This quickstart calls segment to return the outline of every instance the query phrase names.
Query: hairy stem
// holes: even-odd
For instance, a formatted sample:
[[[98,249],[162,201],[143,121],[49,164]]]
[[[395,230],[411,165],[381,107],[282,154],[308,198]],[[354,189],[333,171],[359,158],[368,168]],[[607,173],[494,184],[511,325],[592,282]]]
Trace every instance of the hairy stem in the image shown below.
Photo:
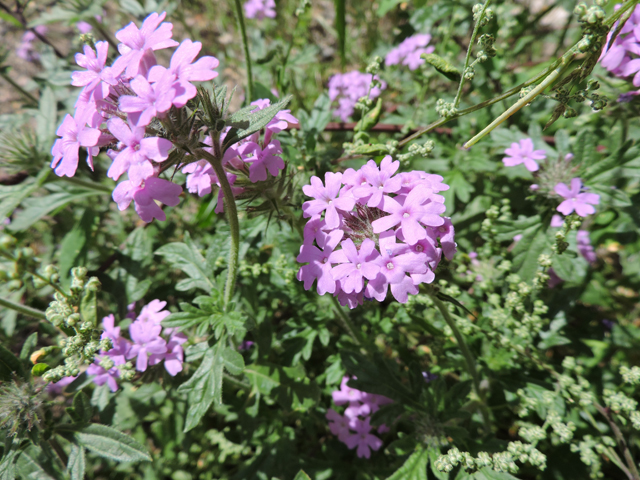
[[[485,397],[480,388],[480,377],[477,370],[474,356],[469,349],[463,336],[459,330],[453,318],[446,305],[434,295],[430,295],[433,301],[439,310],[452,331],[467,365],[467,370],[472,379],[474,390],[480,402],[481,409],[481,413],[485,430],[488,434],[491,431],[490,412],[485,403]]]
[[[620,429],[611,416],[609,411],[599,404],[594,402],[595,407],[598,411],[607,421],[616,439],[618,446],[624,457],[630,474],[630,480],[640,480],[640,473],[639,473],[626,441]]]
[[[467,52],[463,69],[457,93],[454,102],[454,107],[457,108],[459,104],[461,99],[462,91],[465,79],[465,74],[469,66],[471,54],[473,49],[478,32],[480,28],[480,25],[485,15],[486,10],[490,4],[491,0],[486,0],[479,15],[474,27],[471,37]]]
[[[532,101],[559,78],[568,67],[575,54],[573,49],[562,57],[560,65],[556,68],[538,85],[526,95],[521,98],[513,105],[481,131],[463,145],[463,148],[469,148],[475,144],[481,139],[488,134],[514,114]]]
[[[8,308],[30,317],[40,320],[45,320],[46,316],[44,312],[0,297],[0,305],[4,307]]]
[[[230,185],[221,162],[222,156],[222,152],[218,152],[219,148],[216,148],[216,155],[214,156],[201,149],[197,150],[196,153],[199,157],[207,160],[212,166],[220,183],[225,204],[225,209],[230,227],[231,241],[229,253],[227,278],[225,286],[224,299],[224,305],[226,309],[233,296],[236,281],[238,265],[239,241],[239,223],[237,209],[235,199]],[[214,139],[214,145],[218,142]]]
[[[238,25],[241,35],[245,58],[248,90],[245,96],[248,104],[253,100],[253,90],[252,67],[251,60],[246,32],[242,7],[240,0],[235,0],[234,4]]]

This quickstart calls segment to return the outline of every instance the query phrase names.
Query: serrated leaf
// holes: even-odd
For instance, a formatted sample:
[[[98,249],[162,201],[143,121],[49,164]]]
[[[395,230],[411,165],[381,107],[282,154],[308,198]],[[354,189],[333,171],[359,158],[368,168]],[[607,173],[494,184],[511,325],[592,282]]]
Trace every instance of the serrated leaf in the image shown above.
[[[80,306],[80,311],[83,321],[87,321],[91,322],[94,326],[98,325],[97,310],[97,292],[93,290],[86,290],[82,298]]]
[[[32,180],[26,180],[22,184],[14,186],[4,187],[3,190],[7,189],[9,193],[5,198],[4,194],[2,200],[0,203],[0,218],[6,218],[13,214],[14,210],[21,204],[23,200],[30,197],[35,192],[42,187],[51,171],[48,165]]]
[[[427,63],[431,65],[440,73],[449,79],[453,81],[459,81],[461,77],[461,73],[458,69],[443,58],[436,54],[431,53],[420,55]]]
[[[373,156],[384,155],[389,152],[389,146],[382,144],[366,144],[364,145],[360,145],[350,150],[350,153],[354,155],[368,155]]]
[[[518,480],[517,478],[508,473],[504,472],[498,472],[493,470],[488,467],[486,467],[471,475],[469,478],[475,480]]]
[[[417,450],[413,453],[397,471],[387,478],[387,480],[427,480],[427,467],[429,460],[429,451],[420,445]]]
[[[214,402],[219,406],[222,402],[222,381],[224,362],[222,358],[222,352],[225,347],[219,342],[205,352],[202,362],[192,377],[178,388],[178,393],[187,393],[189,406],[186,417],[184,433],[196,427]]]
[[[179,282],[179,289],[176,285],[177,290],[184,291],[199,288],[209,293],[217,286],[212,280],[213,274],[213,270],[192,241],[188,232],[185,235],[185,242],[181,243],[175,242],[167,244],[156,250],[156,254],[164,257],[173,267],[181,270],[191,278]]]
[[[225,137],[223,144],[223,151],[226,151],[230,146],[251,135],[259,131],[269,123],[279,111],[284,109],[290,101],[292,97],[288,96],[279,102],[252,113],[249,113],[244,110],[237,112],[228,119],[229,122],[236,122],[249,121],[249,126],[245,128],[232,128]]]
[[[119,431],[105,425],[91,424],[75,431],[73,436],[77,444],[104,458],[107,458],[115,461],[124,462],[151,461],[151,458],[144,446],[129,436]]]
[[[30,448],[21,452],[16,461],[16,472],[21,479],[34,480],[55,480],[52,476],[44,470],[39,461],[39,457],[42,457],[40,449],[32,445]],[[41,455],[36,455],[38,451]]]
[[[85,460],[85,449],[76,445],[72,445],[70,453],[68,459],[67,467],[67,471],[72,480],[83,480],[84,478],[86,461]]]
[[[512,252],[513,256],[513,271],[519,275],[525,282],[531,281],[538,270],[538,259],[539,255],[549,248],[549,242],[547,236],[546,229],[540,224],[529,227],[522,232],[523,237],[515,245]]]
[[[229,373],[233,375],[240,375],[243,371],[245,366],[244,359],[240,353],[228,347],[223,350],[222,355],[224,366]]]
[[[362,120],[358,123],[354,129],[355,132],[360,131],[368,131],[372,128],[377,124],[382,113],[382,99],[378,98],[377,102],[374,108],[364,116]]]

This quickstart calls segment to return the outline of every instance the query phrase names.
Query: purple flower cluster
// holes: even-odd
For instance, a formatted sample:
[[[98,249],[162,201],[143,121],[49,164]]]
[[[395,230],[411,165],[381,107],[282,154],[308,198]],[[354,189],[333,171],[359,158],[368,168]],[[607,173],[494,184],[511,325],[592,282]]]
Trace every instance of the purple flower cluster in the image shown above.
[[[524,164],[527,169],[531,172],[536,172],[539,168],[538,161],[546,158],[546,152],[543,150],[534,150],[533,139],[527,138],[517,142],[512,143],[510,147],[505,150],[506,157],[503,158],[504,165],[508,167]]]
[[[257,132],[226,150],[222,163],[228,180],[235,196],[243,192],[242,188],[233,186],[237,178],[237,173],[243,172],[252,183],[268,180],[267,172],[275,178],[285,166],[284,162],[280,155],[283,151],[280,142],[273,138],[274,135],[288,128],[289,124],[298,124],[298,120],[287,110],[280,110],[265,128],[263,137]],[[220,186],[219,180],[211,165],[205,160],[201,160],[189,164],[181,170],[188,176],[186,184],[189,192],[196,193],[200,196],[210,193],[214,184]],[[256,107],[253,111],[261,110],[271,105],[269,99],[259,99],[250,104]],[[218,190],[218,201],[215,212],[219,213],[223,211],[223,198],[222,191]],[[203,143],[211,145],[211,140],[208,136]],[[213,153],[211,147],[205,147],[204,150]]]
[[[355,106],[359,99],[368,95],[368,98],[373,99],[377,98],[386,87],[386,83],[382,81],[376,76],[375,77],[371,74],[363,73],[354,70],[346,73],[333,75],[328,81],[329,97],[332,102],[337,100],[338,104],[338,108],[334,111],[334,115],[341,118],[342,122],[347,122],[349,118],[354,112]],[[373,79],[379,81],[381,86],[370,87]]]
[[[396,174],[400,163],[386,155],[379,166],[372,160],[358,170],[348,169],[343,173],[325,173],[325,184],[317,177],[311,177],[311,184],[303,187],[303,192],[314,199],[303,203],[303,216],[310,218],[304,229],[304,241],[296,260],[307,265],[301,266],[297,277],[308,291],[317,279],[317,294],[331,293],[343,304],[355,309],[365,298],[383,301],[389,289],[397,301],[405,304],[409,293],[418,294],[418,284],[432,282],[435,276],[434,272],[443,254],[450,260],[456,252],[453,226],[450,219],[440,216],[445,212],[444,197],[437,193],[448,189],[441,176],[417,171]]]
[[[373,428],[370,424],[370,416],[378,410],[383,405],[394,403],[391,399],[383,396],[359,391],[348,386],[349,377],[344,376],[339,390],[331,392],[335,405],[348,405],[343,415],[330,408],[325,417],[330,421],[329,426],[331,432],[350,449],[358,448],[356,452],[359,458],[370,458],[371,450],[377,451],[383,444],[382,440],[371,433]],[[377,428],[377,432],[382,434],[390,430],[383,424]]]
[[[23,35],[21,41],[16,50],[16,55],[26,61],[34,61],[40,58],[38,53],[35,49],[33,43],[37,38],[36,34],[45,35],[47,31],[47,27],[43,25],[38,25],[33,30],[27,30]]]
[[[247,18],[262,20],[265,18],[275,18],[276,14],[275,7],[276,7],[275,0],[249,0],[244,3],[244,11]]]
[[[98,385],[108,384],[109,388],[114,392],[118,390],[117,378],[122,374],[118,366],[123,365],[128,361],[135,359],[135,369],[144,373],[149,366],[158,365],[163,359],[165,368],[170,375],[174,376],[181,371],[184,358],[182,345],[187,341],[187,337],[171,328],[162,328],[161,321],[168,316],[170,312],[163,309],[167,303],[158,300],[154,300],[143,308],[137,318],[129,326],[129,340],[121,335],[121,328],[115,326],[115,319],[112,314],[103,319],[103,325],[104,331],[101,338],[109,338],[113,346],[110,350],[97,356],[95,363],[88,367],[87,374],[93,377],[93,382]],[[110,368],[105,369],[105,359],[110,359],[106,362]]]
[[[615,40],[610,46],[608,50],[604,50],[600,58],[601,65],[618,77],[627,77],[634,74],[633,82],[633,86],[640,87],[640,49],[640,5],[638,5],[624,25]],[[617,27],[617,23],[609,34],[606,45],[610,44],[613,33]]]
[[[589,232],[585,230],[577,230],[577,244],[578,252],[592,265],[596,263],[597,257],[593,247],[590,239]]]
[[[385,56],[385,65],[395,65],[400,64],[408,66],[410,70],[416,70],[420,65],[424,64],[425,60],[421,58],[421,54],[428,54],[434,52],[436,47],[432,46],[427,47],[431,39],[431,35],[427,34],[417,34],[407,38]]]
[[[201,43],[187,39],[180,44],[172,39],[172,23],[163,22],[166,14],[151,13],[144,21],[140,29],[132,22],[115,34],[120,43],[118,49],[120,54],[110,67],[106,65],[109,46],[107,42],[97,42],[94,49],[84,46],[84,53],[76,53],[76,63],[85,70],[72,72],[72,85],[82,88],[75,106],[74,116],[67,114],[57,132],[61,138],[56,141],[51,152],[53,156],[52,166],[58,176],[74,176],[78,165],[80,147],[87,148],[87,162],[93,169],[93,157],[98,154],[100,147],[112,145],[106,154],[113,160],[107,176],[117,181],[125,172],[129,177],[114,188],[113,197],[121,211],[134,202],[136,213],[147,223],[154,218],[164,220],[166,216],[156,201],[172,206],[178,205],[181,187],[159,177],[161,163],[167,160],[172,144],[168,139],[147,135],[147,128],[155,118],[163,119],[171,108],[181,108],[196,95],[196,87],[190,82],[211,80],[219,74],[214,69],[220,64],[215,57],[205,56],[194,62],[202,47]],[[168,68],[157,64],[154,52],[176,46]]]

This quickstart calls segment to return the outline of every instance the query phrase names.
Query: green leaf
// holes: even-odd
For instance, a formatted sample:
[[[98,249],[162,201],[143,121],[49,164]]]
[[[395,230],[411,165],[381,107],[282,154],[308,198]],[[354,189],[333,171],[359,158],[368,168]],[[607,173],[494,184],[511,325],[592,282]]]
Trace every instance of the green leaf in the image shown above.
[[[23,26],[21,22],[12,15],[7,12],[3,11],[0,11],[0,19],[1,19],[19,28],[23,28]]]
[[[68,459],[67,467],[67,471],[72,480],[83,480],[84,478],[86,461],[85,460],[85,449],[76,445],[72,445],[70,453]]]
[[[312,480],[311,477],[302,470],[300,470],[296,475],[293,480]]]
[[[429,460],[429,451],[420,445],[416,450],[397,471],[387,478],[387,480],[427,480],[427,467]]]
[[[574,157],[571,163],[580,164],[583,168],[587,168],[594,164],[601,154],[597,152],[597,138],[593,131],[589,129],[583,129],[578,135],[575,141],[573,151]]]
[[[365,145],[360,145],[350,150],[351,154],[358,155],[366,155],[375,156],[388,154],[389,150],[388,146],[384,144],[363,144]]]
[[[231,128],[225,137],[223,144],[223,151],[226,151],[230,146],[247,137],[259,131],[267,125],[279,111],[285,109],[292,97],[287,95],[284,99],[277,103],[258,111],[252,112],[248,108],[242,109],[230,117],[227,123],[239,123],[248,122],[248,127]]]
[[[89,423],[93,415],[93,408],[88,397],[81,391],[78,391],[74,397],[73,402],[73,408],[76,414],[82,423]]]
[[[378,4],[377,15],[380,17],[384,16],[386,13],[393,9],[399,4],[403,1],[401,0],[381,0]]]
[[[374,108],[364,116],[362,120],[358,123],[354,129],[355,132],[360,131],[368,131],[374,127],[378,122],[382,112],[382,99],[378,98],[377,102]]]
[[[21,452],[16,462],[16,469],[18,474],[21,479],[36,480],[54,480],[54,477],[47,473],[41,465],[42,461],[41,458],[43,457],[42,452],[39,448],[32,445],[31,447]]]
[[[516,243],[512,251],[513,257],[513,271],[519,275],[526,282],[532,280],[539,267],[538,262],[539,255],[549,248],[549,244],[545,228],[540,224],[529,227],[522,232],[523,238]]]
[[[504,472],[498,472],[493,470],[488,467],[486,467],[471,475],[469,478],[475,480],[518,480],[517,478],[508,473]]]
[[[98,325],[97,310],[97,292],[93,290],[85,290],[85,293],[81,300],[80,309],[81,315],[83,320],[91,322],[94,326]]]
[[[48,364],[44,363],[37,363],[32,367],[31,371],[31,375],[35,377],[40,377],[47,371],[51,369],[51,368]]]
[[[213,270],[212,266],[208,264],[196,246],[192,241],[188,232],[185,232],[185,243],[172,242],[163,246],[154,253],[164,257],[170,263],[173,268],[179,269],[190,277],[177,283],[176,290],[183,291],[199,288],[209,293],[217,287],[212,279],[213,275]]]
[[[222,359],[224,363],[224,366],[229,373],[233,375],[240,375],[243,371],[245,366],[244,359],[241,354],[237,351],[227,347],[222,352]]]
[[[49,195],[41,197],[30,197],[23,201],[25,209],[19,212],[12,221],[6,228],[15,232],[22,231],[27,229],[44,216],[57,209],[73,201],[83,200],[96,195],[105,195],[106,191],[75,187],[66,191],[60,191],[62,188],[47,185],[47,188],[54,188],[58,191]]]
[[[224,362],[222,356],[222,352],[225,348],[221,341],[207,350],[199,367],[190,379],[178,388],[178,393],[187,393],[189,406],[186,417],[184,432],[191,430],[199,424],[201,419],[206,413],[214,401],[219,406],[222,402],[222,381]]]
[[[38,336],[37,332],[34,332],[26,339],[21,350],[20,357],[21,360],[28,360],[32,352],[35,348],[38,340]]]
[[[35,192],[42,187],[51,171],[51,167],[47,166],[34,178],[26,180],[22,183],[18,185],[6,187],[3,186],[0,195],[0,197],[3,197],[0,203],[0,218],[6,218],[13,214],[14,210],[21,204],[23,200],[30,197]],[[3,193],[7,192],[6,197]]]
[[[38,114],[36,117],[36,132],[38,143],[42,145],[46,145],[51,144],[56,135],[55,133],[58,125],[57,116],[57,100],[51,87],[47,86],[42,91],[39,100],[39,109]]]
[[[17,450],[13,449],[8,452],[5,451],[2,458],[0,460],[0,480],[15,480],[15,461],[16,457],[20,452]]]
[[[446,60],[438,55],[433,53],[428,54],[422,54],[421,58],[425,59],[425,61],[431,65],[440,73],[446,77],[450,80],[455,81],[459,81],[461,77],[460,71]]]
[[[119,431],[104,425],[92,424],[81,428],[74,432],[74,438],[77,444],[104,458],[110,459],[115,461],[124,462],[151,461],[151,458],[144,446],[129,436]]]
[[[280,372],[272,366],[259,365],[256,364],[245,367],[244,372],[256,392],[265,395],[269,395],[273,389],[280,385]]]
[[[26,380],[27,376],[21,361],[10,351],[2,345],[0,345],[0,381],[10,381],[13,377],[14,373]]]

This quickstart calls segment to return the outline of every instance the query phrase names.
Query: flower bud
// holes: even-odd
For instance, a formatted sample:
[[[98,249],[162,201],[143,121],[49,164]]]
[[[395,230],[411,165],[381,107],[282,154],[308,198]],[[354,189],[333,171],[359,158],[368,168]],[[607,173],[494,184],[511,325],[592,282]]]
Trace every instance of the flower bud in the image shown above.
[[[7,250],[11,248],[15,245],[17,241],[13,236],[5,234],[0,237],[0,250]]]
[[[66,321],[67,325],[72,327],[76,325],[81,319],[80,315],[78,313],[74,313],[68,317]]]

